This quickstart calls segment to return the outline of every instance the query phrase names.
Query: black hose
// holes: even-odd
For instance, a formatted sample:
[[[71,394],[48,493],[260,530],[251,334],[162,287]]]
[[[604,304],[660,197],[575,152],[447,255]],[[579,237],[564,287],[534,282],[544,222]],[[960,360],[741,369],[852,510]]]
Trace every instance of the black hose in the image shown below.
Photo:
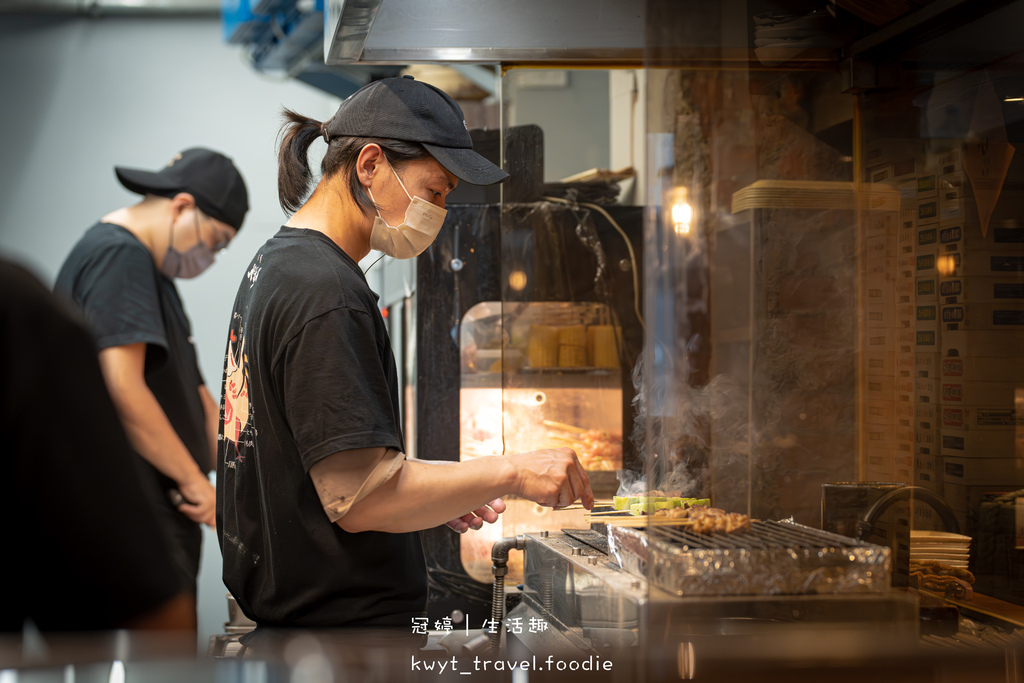
[[[862,515],[857,525],[858,536],[862,541],[873,532],[875,523],[880,515],[897,500],[908,500],[915,498],[932,507],[939,516],[947,531],[959,534],[961,531],[959,523],[947,502],[930,490],[919,486],[905,486],[890,491],[882,496]]]
[[[508,571],[507,565],[509,553],[513,549],[523,550],[525,546],[525,536],[519,535],[515,537],[502,538],[492,545],[492,572],[494,579],[492,594],[490,642],[492,652],[496,654],[500,650],[501,632],[500,626],[504,610],[504,581]]]

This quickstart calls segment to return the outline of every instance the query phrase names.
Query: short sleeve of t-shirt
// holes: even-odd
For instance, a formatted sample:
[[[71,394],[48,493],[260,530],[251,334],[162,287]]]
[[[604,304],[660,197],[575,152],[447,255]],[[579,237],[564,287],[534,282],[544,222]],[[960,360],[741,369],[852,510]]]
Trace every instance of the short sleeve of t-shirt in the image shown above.
[[[167,349],[168,344],[162,316],[157,281],[151,256],[142,245],[121,244],[111,246],[96,255],[81,274],[80,306],[97,340],[97,347],[101,349],[138,343],[153,344]]]
[[[382,351],[378,344],[371,315],[358,309],[338,308],[308,321],[299,334],[290,341],[280,362],[286,416],[306,471],[326,456],[340,451],[378,447],[403,449],[397,426],[399,421],[392,403]]]

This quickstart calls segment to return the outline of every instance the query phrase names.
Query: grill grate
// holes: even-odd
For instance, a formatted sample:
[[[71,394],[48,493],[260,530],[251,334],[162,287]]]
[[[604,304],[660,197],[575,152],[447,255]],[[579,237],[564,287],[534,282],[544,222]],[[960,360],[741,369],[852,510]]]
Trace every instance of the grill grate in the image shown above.
[[[755,521],[751,523],[751,529],[730,534],[700,534],[689,531],[682,527],[662,526],[649,528],[648,533],[683,549],[763,550],[776,549],[819,549],[825,547],[868,547],[870,544],[840,535],[800,526],[772,521]]]
[[[712,595],[785,595],[829,593],[882,592],[890,589],[889,549],[791,522],[755,521],[749,530],[733,533],[697,534],[683,526],[662,525],[645,528],[608,527],[610,549],[622,568],[636,575],[648,577],[652,584],[681,596]]]

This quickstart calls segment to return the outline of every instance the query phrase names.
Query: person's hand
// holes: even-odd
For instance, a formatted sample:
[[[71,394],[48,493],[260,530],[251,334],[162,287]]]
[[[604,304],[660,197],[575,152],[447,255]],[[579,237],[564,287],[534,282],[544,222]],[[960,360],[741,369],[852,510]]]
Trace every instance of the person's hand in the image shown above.
[[[505,511],[506,507],[503,501],[499,498],[491,501],[486,505],[451,521],[447,522],[447,526],[456,532],[461,534],[471,529],[478,530],[482,527],[484,522],[492,524],[498,520],[501,513]]]
[[[586,509],[593,509],[594,497],[588,477],[572,448],[556,448],[524,453],[511,456],[517,475],[516,494],[545,506],[560,508],[570,505],[578,498]]]
[[[177,509],[193,521],[214,527],[216,522],[216,490],[207,478],[201,474],[183,484],[179,484],[179,490],[186,502],[178,505]]]

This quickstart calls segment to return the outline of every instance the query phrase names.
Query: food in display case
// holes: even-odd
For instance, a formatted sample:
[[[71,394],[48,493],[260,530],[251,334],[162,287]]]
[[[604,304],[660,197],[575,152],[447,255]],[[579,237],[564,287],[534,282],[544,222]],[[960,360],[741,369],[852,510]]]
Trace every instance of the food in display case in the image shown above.
[[[460,410],[460,449],[464,458],[558,447],[572,447],[586,470],[593,472],[612,472],[622,468],[622,381],[618,363],[619,331],[609,321],[608,307],[596,303],[539,302],[521,303],[483,302],[471,308],[460,327],[462,370]]]
[[[619,368],[619,329],[611,323],[607,307],[597,303],[551,302],[506,303],[491,301],[474,305],[463,318],[458,331],[461,355],[460,404],[460,460],[561,447],[573,448],[595,487],[595,473],[611,473],[622,468],[622,374]],[[491,547],[499,538],[522,533],[589,527],[582,510],[552,510],[524,500],[506,499],[507,509],[499,521],[460,538],[460,557],[467,574],[481,582],[491,582]],[[510,583],[523,580],[521,559],[514,552],[509,561]]]

